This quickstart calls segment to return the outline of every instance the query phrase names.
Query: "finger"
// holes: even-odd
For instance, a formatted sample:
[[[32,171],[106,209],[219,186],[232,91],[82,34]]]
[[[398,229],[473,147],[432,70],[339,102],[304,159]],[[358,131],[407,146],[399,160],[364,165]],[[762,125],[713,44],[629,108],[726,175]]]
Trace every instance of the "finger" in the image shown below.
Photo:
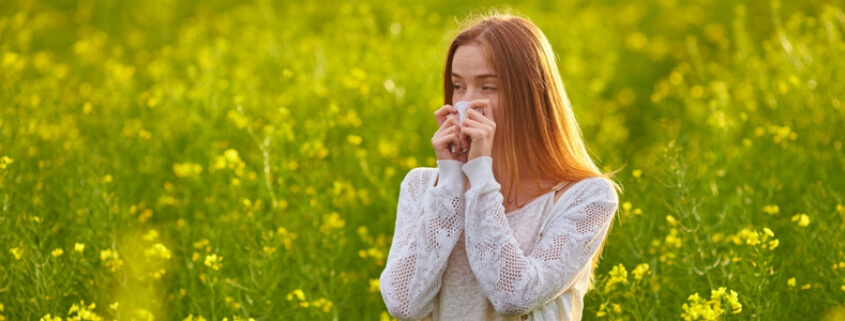
[[[452,113],[457,113],[457,110],[452,106],[447,104],[443,106],[434,112],[434,115],[437,120],[439,125],[441,125],[445,122],[449,115],[454,114]]]
[[[493,120],[493,116],[492,107],[490,103],[489,99],[480,99],[476,100],[473,100],[470,105],[470,109],[480,109],[482,114],[488,119]]]
[[[470,128],[487,129],[491,127],[496,123],[490,124],[490,120],[486,118],[479,113],[475,113],[475,119],[470,118],[469,113],[466,119],[465,118],[462,125],[462,129],[466,128]]]
[[[469,143],[483,135],[483,131],[481,129],[469,127],[466,127],[461,130],[460,136],[462,140],[467,139]]]
[[[435,131],[434,137],[443,137],[451,135],[455,135],[460,129],[459,127],[454,125],[455,124],[444,123],[444,124],[436,133]]]
[[[485,114],[483,111],[484,110],[480,111],[477,109],[469,109],[467,112],[467,119],[475,120],[475,121],[489,125],[495,124],[495,122],[492,118],[492,116],[488,116],[489,112]]]

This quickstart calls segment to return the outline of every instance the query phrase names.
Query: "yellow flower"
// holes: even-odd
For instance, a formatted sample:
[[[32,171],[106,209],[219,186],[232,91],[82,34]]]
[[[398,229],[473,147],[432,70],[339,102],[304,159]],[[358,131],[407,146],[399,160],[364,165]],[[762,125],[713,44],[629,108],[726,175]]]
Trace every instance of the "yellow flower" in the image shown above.
[[[241,161],[238,151],[234,149],[228,149],[224,152],[224,156],[227,162],[231,164],[232,163],[237,163]]]
[[[810,220],[809,216],[803,213],[800,213],[795,215],[790,219],[794,222],[797,222],[798,226],[803,227],[809,226]]]
[[[633,207],[631,202],[625,202],[622,204],[622,208],[625,213],[629,213],[632,208]]]
[[[58,316],[54,317],[51,316],[51,314],[48,314],[41,318],[40,317],[40,321],[62,321],[62,318]]]
[[[205,259],[204,264],[214,270],[219,270],[220,266],[222,265],[221,262],[223,258],[215,254],[211,254],[213,255],[207,255]]]
[[[0,157],[0,169],[6,169],[8,164],[12,164],[14,160],[10,158],[7,156],[2,156],[4,157]]]
[[[119,257],[119,253],[115,250],[107,249],[100,252],[100,257],[103,264],[107,267],[113,272],[117,271],[124,263]]]
[[[84,301],[80,301],[80,304],[73,304],[68,312],[68,316],[71,317],[74,313],[77,315],[67,319],[71,320],[82,320],[103,321],[102,317],[98,316],[93,310],[96,308],[96,304],[92,303],[86,306]]]
[[[674,226],[677,225],[677,220],[671,215],[667,215],[666,218],[667,221],[670,226]]]
[[[649,264],[645,263],[643,263],[636,266],[632,273],[637,281],[641,280],[644,275],[650,275],[651,273],[650,269]]]
[[[640,178],[642,174],[642,170],[638,169],[634,170],[632,172],[633,177],[638,178]]]
[[[348,135],[347,140],[350,144],[354,145],[358,146],[357,145],[361,144],[362,140],[362,137],[354,135]]]
[[[10,251],[15,258],[16,260],[20,260],[24,252],[24,250],[20,248],[16,247],[12,248],[11,247]]]
[[[276,248],[274,247],[264,246],[263,249],[265,253],[269,256],[271,256],[276,252]]]
[[[161,243],[155,243],[151,248],[146,250],[145,253],[148,257],[157,257],[162,259],[169,260],[171,257],[171,252]]]
[[[378,279],[370,279],[369,282],[369,291],[372,292],[380,292],[380,280]]]
[[[156,230],[152,229],[151,228],[142,238],[146,241],[151,242],[156,240],[159,236],[159,234]]]
[[[608,274],[609,278],[605,286],[604,292],[607,293],[613,289],[616,284],[624,283],[628,283],[627,276],[627,271],[623,264],[616,264]]]
[[[295,297],[298,301],[305,301],[306,298],[304,292],[300,289],[296,289],[287,294],[286,299],[289,301],[293,301]]]
[[[59,248],[53,250],[51,254],[54,257],[58,257],[63,255],[63,250]]]
[[[779,214],[779,209],[778,205],[765,205],[763,208],[763,212],[767,214],[774,215]]]
[[[205,319],[201,316],[194,317],[191,313],[189,316],[183,319],[183,321],[206,321],[206,319]]]
[[[811,288],[811,284],[807,283],[809,284],[805,284],[801,286],[802,291],[803,290],[806,290]]]
[[[83,253],[85,249],[85,244],[83,243],[75,243],[74,246],[74,251],[78,252],[79,253]]]
[[[670,233],[666,236],[665,241],[666,245],[672,246],[676,248],[680,248],[682,245],[682,241],[678,236],[677,238],[678,230],[673,228],[674,229],[670,229]]]
[[[790,288],[795,286],[796,284],[796,279],[797,278],[793,277],[787,280],[787,284]]]
[[[330,310],[333,304],[332,302],[324,298],[320,298],[316,300],[311,302],[311,306],[322,310],[323,312],[328,313]]]
[[[119,306],[119,302],[114,302],[113,304],[109,305],[109,308],[112,310],[117,310]]]

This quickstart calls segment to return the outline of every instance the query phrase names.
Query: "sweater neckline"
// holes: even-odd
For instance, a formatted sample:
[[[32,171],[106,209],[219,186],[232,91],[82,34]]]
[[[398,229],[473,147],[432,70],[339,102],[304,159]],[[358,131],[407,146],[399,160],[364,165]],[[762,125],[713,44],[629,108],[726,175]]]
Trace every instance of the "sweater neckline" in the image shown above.
[[[554,195],[554,193],[559,189],[554,189],[544,194],[540,195],[529,201],[521,207],[505,213],[506,216],[510,216],[516,214],[524,209],[529,207],[539,200],[540,199],[544,198],[549,195],[555,196]]]

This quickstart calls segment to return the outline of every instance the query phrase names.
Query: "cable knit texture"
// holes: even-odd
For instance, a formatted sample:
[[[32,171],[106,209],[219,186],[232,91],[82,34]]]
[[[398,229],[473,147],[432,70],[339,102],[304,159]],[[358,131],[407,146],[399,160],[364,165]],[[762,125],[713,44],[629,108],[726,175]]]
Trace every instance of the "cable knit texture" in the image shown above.
[[[438,161],[438,168],[417,168],[408,173],[401,185],[394,236],[386,266],[380,277],[381,291],[389,312],[400,320],[479,320],[581,320],[583,300],[592,270],[591,262],[607,231],[618,205],[618,197],[611,183],[600,177],[584,179],[574,184],[555,203],[553,191],[532,200],[523,207],[506,214],[502,205],[503,197],[492,171],[492,158],[479,157],[464,164],[457,161]],[[468,178],[471,188],[465,192],[464,175]]]

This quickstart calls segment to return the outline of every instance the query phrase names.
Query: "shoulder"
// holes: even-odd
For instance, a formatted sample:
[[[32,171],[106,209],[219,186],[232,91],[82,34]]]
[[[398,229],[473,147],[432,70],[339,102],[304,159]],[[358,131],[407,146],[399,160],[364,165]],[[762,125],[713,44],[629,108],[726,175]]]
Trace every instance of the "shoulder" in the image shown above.
[[[560,194],[555,202],[555,207],[561,210],[566,210],[575,207],[581,207],[591,203],[600,203],[615,209],[619,201],[617,191],[614,183],[607,178],[599,176],[582,179],[574,183]]]

